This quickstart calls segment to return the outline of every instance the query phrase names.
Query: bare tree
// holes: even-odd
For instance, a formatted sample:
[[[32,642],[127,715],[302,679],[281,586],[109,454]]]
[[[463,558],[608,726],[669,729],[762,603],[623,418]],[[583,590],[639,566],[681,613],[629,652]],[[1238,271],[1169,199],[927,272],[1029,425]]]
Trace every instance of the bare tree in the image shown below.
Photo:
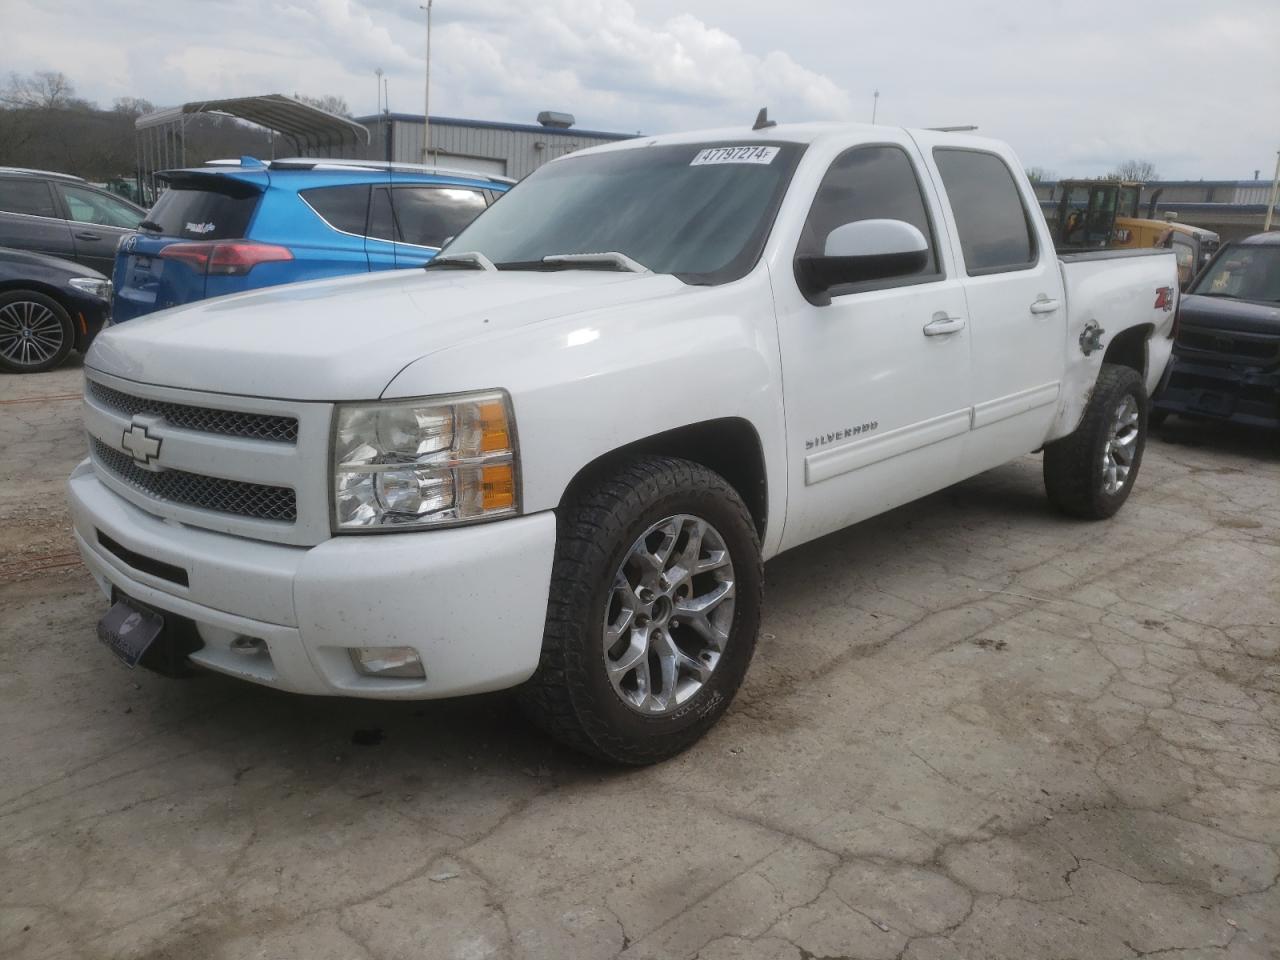
[[[1109,175],[1111,179],[1145,182],[1158,180],[1159,177],[1154,164],[1150,161],[1142,159],[1130,159],[1122,162]]]
[[[1026,169],[1026,174],[1029,180],[1034,183],[1048,182],[1057,180],[1057,174],[1052,170],[1038,166],[1031,166]]]
[[[115,98],[112,108],[114,112],[134,117],[155,111],[155,105],[147,99],[137,97],[128,96]]]
[[[324,95],[316,97],[295,93],[295,98],[303,102],[336,115],[350,117],[351,113],[345,98],[339,95]]]
[[[80,106],[89,106],[86,101],[76,99],[74,86],[66,75],[58,71],[39,71],[28,75],[11,72],[8,81],[0,92],[0,101],[9,107],[35,109],[63,109]]]

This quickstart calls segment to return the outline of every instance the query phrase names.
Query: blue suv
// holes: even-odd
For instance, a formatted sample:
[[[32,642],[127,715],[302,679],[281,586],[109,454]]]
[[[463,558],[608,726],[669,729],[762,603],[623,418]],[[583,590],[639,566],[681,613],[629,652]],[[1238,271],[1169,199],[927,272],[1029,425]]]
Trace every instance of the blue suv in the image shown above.
[[[121,239],[114,264],[112,322],[123,322],[154,311],[207,298],[273,285],[369,271],[419,266],[430,260],[444,243],[511,186],[512,180],[438,168],[353,161],[303,159],[262,162],[246,156],[239,161],[213,163],[199,168],[167,171],[158,175],[168,186],[137,231]]]

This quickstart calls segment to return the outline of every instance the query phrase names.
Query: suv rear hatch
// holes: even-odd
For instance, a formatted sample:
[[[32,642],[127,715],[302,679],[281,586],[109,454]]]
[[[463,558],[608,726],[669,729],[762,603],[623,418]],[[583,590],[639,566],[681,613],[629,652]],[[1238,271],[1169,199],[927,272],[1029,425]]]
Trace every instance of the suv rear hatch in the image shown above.
[[[113,276],[115,297],[112,310],[112,322],[124,321],[158,310],[203,299],[206,295],[207,263],[201,264],[201,252],[207,254],[215,241],[245,239],[270,176],[263,170],[209,172],[184,170],[159,174],[169,185],[151,210],[143,228],[124,240],[118,249]]]

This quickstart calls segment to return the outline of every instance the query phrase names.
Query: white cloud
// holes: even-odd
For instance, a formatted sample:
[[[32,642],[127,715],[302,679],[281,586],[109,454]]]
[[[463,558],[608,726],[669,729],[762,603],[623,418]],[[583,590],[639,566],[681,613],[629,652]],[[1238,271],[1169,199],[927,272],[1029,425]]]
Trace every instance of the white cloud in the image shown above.
[[[879,120],[910,125],[971,123],[1014,144],[1024,160],[1066,174],[1093,175],[1130,156],[1152,159],[1165,177],[1238,177],[1274,165],[1280,97],[1273,47],[1280,30],[1278,0],[1157,0],[1119,5],[1109,0],[909,0],[855,4],[845,0],[788,0],[785,5],[723,0],[435,0],[432,103],[433,113],[530,122],[540,108],[572,111],[582,127],[653,132],[749,121],[763,104],[780,120],[869,118],[872,88],[880,88]],[[139,95],[159,103],[266,92],[341,93],[357,113],[373,112],[375,67],[386,70],[393,109],[416,113],[422,109],[423,15],[416,0],[122,0],[93,6],[70,0],[0,0],[0,36],[5,37],[5,70],[61,69],[71,75],[81,95],[108,105],[114,96]]]

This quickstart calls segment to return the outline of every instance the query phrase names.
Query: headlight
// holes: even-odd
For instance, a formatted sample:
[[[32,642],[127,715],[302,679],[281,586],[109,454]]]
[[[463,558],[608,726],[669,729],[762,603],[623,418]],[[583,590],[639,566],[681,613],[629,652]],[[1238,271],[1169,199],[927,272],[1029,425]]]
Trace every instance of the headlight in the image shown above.
[[[333,454],[335,527],[336,532],[416,528],[508,516],[518,512],[518,460],[510,401],[504,392],[494,391],[446,397],[339,405],[335,415]]]
[[[106,301],[111,299],[112,284],[109,279],[101,279],[86,277],[75,277],[68,280],[69,285],[76,289]]]

